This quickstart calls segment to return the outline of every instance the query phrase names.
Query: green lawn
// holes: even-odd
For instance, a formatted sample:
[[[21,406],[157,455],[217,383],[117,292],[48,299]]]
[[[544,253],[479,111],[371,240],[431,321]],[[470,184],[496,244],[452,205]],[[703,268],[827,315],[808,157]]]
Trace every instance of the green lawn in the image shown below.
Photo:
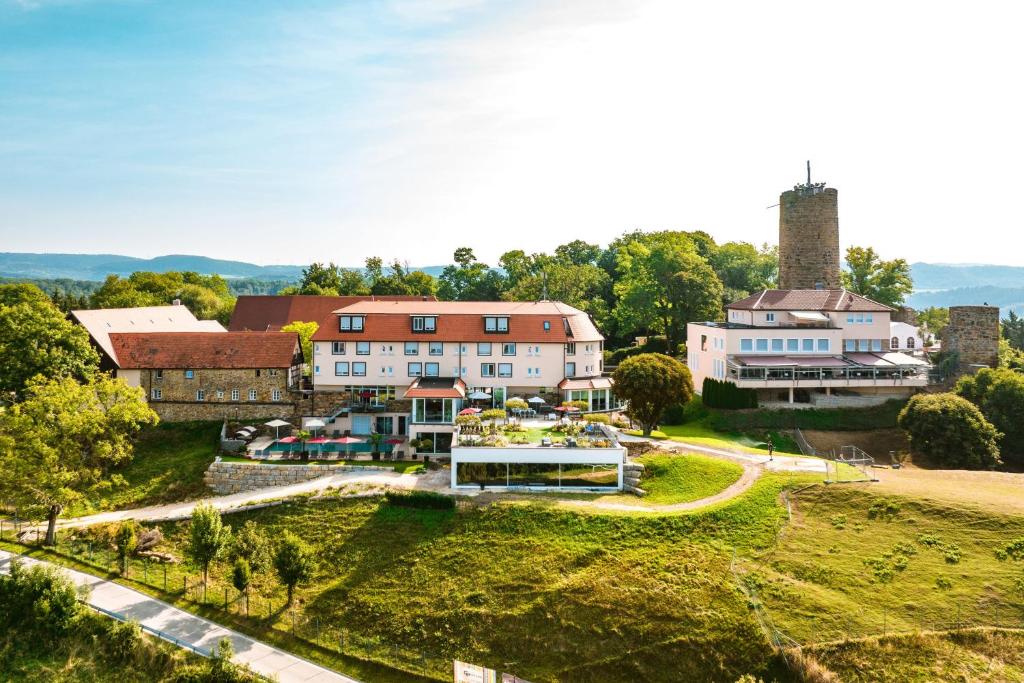
[[[281,612],[285,590],[269,576],[258,578],[253,602],[258,618],[225,613],[217,605],[203,607],[180,594],[184,571],[194,584],[198,573],[179,564],[169,567],[170,595],[161,595],[162,573],[149,571],[149,590],[175,603],[367,680],[404,682],[422,679],[402,671],[425,673],[433,680],[450,680],[451,658],[460,658],[514,671],[530,681],[706,680],[732,682],[744,672],[770,673],[776,662],[729,570],[733,546],[743,552],[770,547],[785,514],[778,501],[780,489],[808,477],[768,474],[741,498],[691,514],[652,516],[591,514],[556,508],[541,503],[465,504],[456,511],[411,510],[388,506],[379,498],[305,500],[225,517],[235,528],[251,518],[272,535],[289,529],[314,545],[319,564],[314,580],[297,590],[298,637],[291,637],[291,615]],[[226,562],[212,567],[210,600],[219,606],[230,578]],[[188,523],[164,524],[165,549],[180,555]],[[346,629],[347,658],[336,653],[341,626]],[[373,637],[392,646],[366,646]],[[133,579],[142,579],[141,568],[134,569]],[[268,599],[272,610],[266,623]]]
[[[1024,518],[983,513],[924,501],[874,495],[870,489],[816,486],[794,496],[794,521],[782,538],[779,548],[749,565],[750,579],[779,629],[801,642],[824,641],[888,632],[951,626],[958,616],[966,623],[1024,625],[1024,561],[998,560],[994,551],[1016,538],[1024,538]]]
[[[113,485],[68,510],[68,516],[79,516],[100,511],[179,501],[206,495],[209,491],[203,482],[203,474],[216,455],[220,428],[220,422],[193,422],[189,423],[166,423],[144,430],[138,438],[133,460],[114,473],[124,478],[122,483]]]

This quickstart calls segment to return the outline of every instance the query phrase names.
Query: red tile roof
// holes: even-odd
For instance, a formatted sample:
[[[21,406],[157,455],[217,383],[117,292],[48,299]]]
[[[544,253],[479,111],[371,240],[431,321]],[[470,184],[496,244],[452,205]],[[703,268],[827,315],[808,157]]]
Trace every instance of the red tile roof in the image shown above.
[[[466,398],[466,384],[459,378],[427,377],[421,377],[415,379],[404,394],[402,398]]]
[[[380,300],[421,301],[423,296],[326,296],[304,295],[247,295],[238,297],[228,328],[231,331],[275,331],[290,323],[298,321],[307,322],[314,321],[320,323],[334,311],[360,301],[375,299]]]
[[[800,289],[798,290],[764,290],[727,305],[726,309],[749,310],[818,311],[838,311],[887,312],[895,309],[846,290],[828,290]]]
[[[479,342],[564,343],[568,341],[598,341],[604,339],[586,313],[560,302],[435,302],[412,301],[402,302],[365,301],[352,304],[334,313],[339,314],[364,316],[364,330],[360,332],[339,331],[337,319],[323,323],[313,339],[319,341],[349,340],[390,341],[413,340],[459,342]],[[410,319],[412,315],[435,315],[437,331],[431,333],[412,333]],[[489,333],[484,331],[484,316],[507,316],[509,320],[509,333]],[[568,321],[572,335],[567,335],[564,320]]]
[[[292,333],[274,332],[228,332],[218,333],[165,332],[161,333],[111,333],[110,337],[121,369],[220,369],[289,368],[301,355],[297,334]]]

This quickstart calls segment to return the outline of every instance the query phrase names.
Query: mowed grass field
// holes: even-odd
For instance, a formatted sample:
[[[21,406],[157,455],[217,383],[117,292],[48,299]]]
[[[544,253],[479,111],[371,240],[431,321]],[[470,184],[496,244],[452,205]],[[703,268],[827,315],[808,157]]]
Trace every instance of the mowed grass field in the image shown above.
[[[423,674],[434,680],[450,679],[450,660],[456,657],[516,673],[530,681],[733,681],[743,673],[771,674],[775,659],[729,569],[733,546],[743,553],[770,548],[785,514],[777,499],[782,488],[807,478],[767,474],[744,496],[731,503],[690,515],[652,516],[586,514],[533,504],[466,505],[455,511],[413,510],[389,506],[379,498],[307,500],[224,517],[234,527],[251,518],[272,536],[290,529],[313,545],[319,562],[315,578],[297,590],[296,612],[300,623],[316,623],[326,642],[335,642],[343,626],[350,637],[377,638],[402,650],[423,653],[423,663],[393,658],[387,647],[365,656],[394,670],[370,680],[417,680],[401,671]],[[352,663],[334,654],[332,647],[313,648],[290,639],[291,615],[280,611],[286,592],[271,576],[260,577],[253,599],[261,616],[234,615],[230,623],[283,644],[344,671]],[[165,549],[181,555],[189,524],[164,524]],[[209,593],[219,602],[230,577],[226,561],[214,565]],[[268,628],[264,606],[268,597],[275,608]]]
[[[142,431],[137,440],[133,460],[114,472],[123,480],[101,491],[67,511],[66,516],[79,516],[102,511],[173,502],[201,497],[209,492],[203,481],[203,474],[216,457],[221,422],[192,422],[187,423],[165,423]]]
[[[1024,516],[1001,514],[947,504],[882,494],[870,485],[849,488],[819,485],[793,495],[793,522],[785,530],[776,549],[744,564],[748,582],[758,593],[776,626],[801,643],[828,641],[885,633],[955,627],[958,621],[965,624],[1024,626],[1024,561],[998,558],[995,551],[1024,536]]]

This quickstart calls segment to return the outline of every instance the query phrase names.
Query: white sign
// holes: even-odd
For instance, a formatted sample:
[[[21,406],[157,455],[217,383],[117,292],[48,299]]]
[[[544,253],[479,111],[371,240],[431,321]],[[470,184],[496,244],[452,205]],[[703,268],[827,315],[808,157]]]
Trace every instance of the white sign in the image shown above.
[[[493,670],[482,667],[477,665],[464,663],[456,660],[454,663],[454,683],[497,683],[497,673]]]

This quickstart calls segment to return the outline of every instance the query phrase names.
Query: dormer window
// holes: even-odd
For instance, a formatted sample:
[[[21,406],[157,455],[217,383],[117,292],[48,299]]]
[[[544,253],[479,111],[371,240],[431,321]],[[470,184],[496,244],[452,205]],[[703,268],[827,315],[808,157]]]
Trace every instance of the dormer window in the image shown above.
[[[436,316],[412,316],[412,331],[419,333],[432,333],[436,331]]]
[[[544,322],[543,320],[543,328],[545,332],[549,332],[551,328],[551,324],[549,320],[545,320]]]
[[[357,316],[343,315],[339,317],[339,331],[350,332],[362,332],[364,328],[364,316]]]
[[[502,316],[484,316],[484,331],[487,333],[508,333],[509,327],[509,318]]]

